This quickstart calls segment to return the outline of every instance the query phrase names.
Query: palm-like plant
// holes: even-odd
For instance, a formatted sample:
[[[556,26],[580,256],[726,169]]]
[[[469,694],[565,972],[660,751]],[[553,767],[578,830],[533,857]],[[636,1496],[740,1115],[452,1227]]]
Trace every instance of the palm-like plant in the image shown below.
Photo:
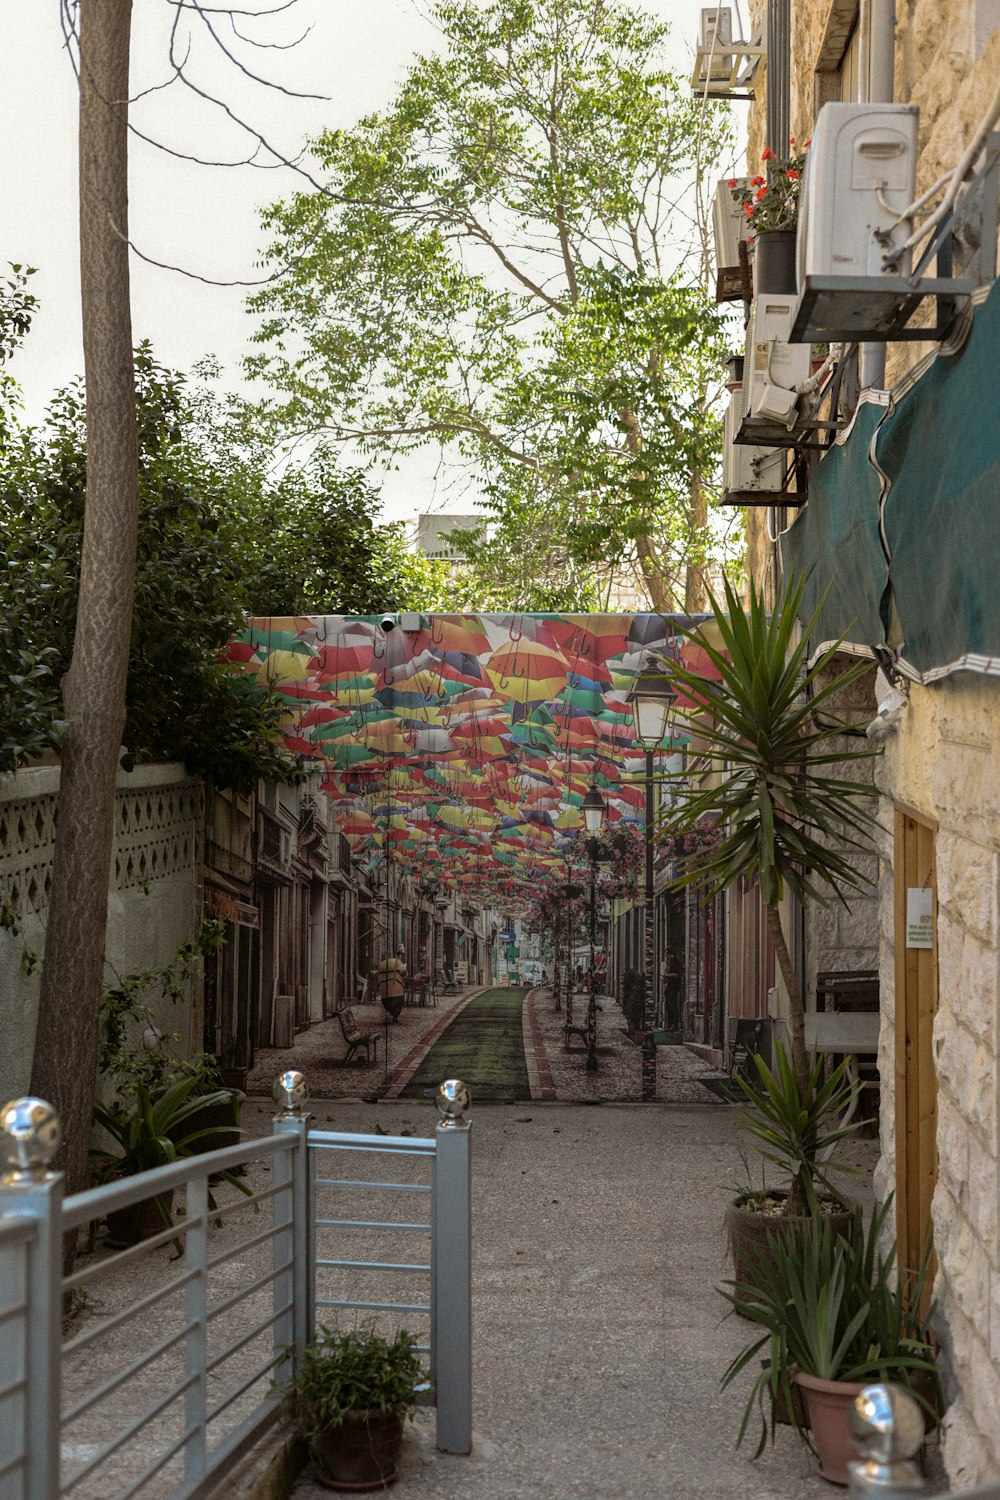
[[[840,643],[825,648],[810,667],[805,656],[816,615],[796,634],[804,581],[784,585],[770,613],[753,582],[746,610],[728,580],[724,579],[724,601],[708,593],[719,644],[714,646],[702,632],[687,632],[708,655],[716,675],[711,678],[669,657],[659,657],[663,670],[690,709],[704,777],[694,785],[691,765],[672,778],[677,802],[665,818],[662,833],[672,836],[695,831],[707,818],[722,829],[717,841],[698,841],[676,885],[701,888],[707,899],[732,887],[740,877],[758,882],[776,957],[789,997],[791,1058],[800,1089],[806,1092],[811,1074],[804,1038],[803,999],[781,924],[780,907],[786,888],[805,903],[812,899],[829,906],[831,896],[847,905],[846,894],[870,883],[850,857],[872,849],[867,799],[878,795],[875,785],[830,774],[831,767],[872,757],[872,748],[846,749],[833,743],[853,726],[831,715],[832,700],[872,667],[868,662],[831,674],[831,664]]]

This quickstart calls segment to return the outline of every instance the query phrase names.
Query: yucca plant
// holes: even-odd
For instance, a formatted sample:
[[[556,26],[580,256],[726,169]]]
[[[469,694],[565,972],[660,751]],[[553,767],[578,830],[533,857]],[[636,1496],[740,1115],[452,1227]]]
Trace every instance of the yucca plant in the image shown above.
[[[851,1077],[846,1057],[827,1074],[824,1058],[813,1059],[805,1090],[801,1088],[786,1049],[778,1042],[775,1048],[775,1065],[773,1071],[758,1054],[750,1054],[756,1077],[735,1076],[745,1100],[737,1115],[737,1123],[752,1136],[763,1159],[781,1168],[789,1177],[788,1211],[818,1213],[820,1206],[816,1190],[817,1182],[831,1200],[840,1201],[841,1196],[830,1177],[833,1172],[848,1173],[858,1170],[837,1154],[837,1148],[856,1133],[861,1122],[849,1117],[862,1087],[860,1080]]]
[[[786,1237],[769,1236],[768,1254],[760,1257],[741,1282],[724,1282],[721,1294],[762,1330],[732,1361],[721,1380],[722,1388],[763,1357],[764,1364],[751,1387],[739,1430],[737,1445],[744,1440],[756,1409],[763,1418],[755,1458],[764,1450],[769,1430],[773,1439],[775,1406],[780,1396],[793,1413],[792,1378],[796,1371],[821,1379],[846,1382],[893,1381],[911,1387],[933,1420],[940,1411],[941,1397],[931,1324],[935,1306],[921,1312],[924,1287],[931,1270],[929,1251],[918,1271],[898,1270],[895,1241],[884,1255],[879,1248],[892,1203],[891,1194],[865,1227],[862,1208],[856,1205],[853,1232],[848,1238],[836,1234],[825,1215],[804,1216]]]
[[[661,836],[675,838],[712,823],[721,831],[717,840],[697,840],[675,885],[697,887],[708,899],[732,887],[741,878],[758,883],[779,968],[789,996],[791,1060],[801,1091],[808,1089],[811,1070],[804,1039],[803,998],[781,923],[780,908],[787,888],[804,904],[814,899],[825,906],[870,883],[851,858],[871,851],[871,816],[865,804],[878,793],[875,785],[830,774],[831,767],[872,758],[873,747],[846,749],[832,743],[856,729],[830,712],[835,698],[873,667],[869,662],[832,673],[839,642],[824,648],[811,666],[807,662],[808,643],[819,613],[798,627],[804,581],[782,585],[770,611],[753,581],[746,610],[726,577],[722,601],[708,591],[717,645],[701,630],[683,632],[705,652],[714,669],[711,677],[663,654],[655,658],[688,708],[705,781],[692,786],[689,767],[671,778],[676,802],[661,823]]]

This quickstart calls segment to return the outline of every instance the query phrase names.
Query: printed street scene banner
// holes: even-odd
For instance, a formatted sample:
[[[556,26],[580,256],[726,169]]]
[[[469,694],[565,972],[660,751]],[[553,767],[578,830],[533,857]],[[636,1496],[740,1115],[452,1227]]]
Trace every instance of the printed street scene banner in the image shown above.
[[[437,873],[446,883],[525,901],[540,873],[556,866],[583,826],[581,802],[592,784],[605,798],[608,823],[643,823],[644,796],[634,777],[642,772],[643,754],[634,739],[628,692],[651,647],[707,664],[707,655],[677,632],[686,617],[651,615],[440,614],[422,617],[419,630],[383,630],[377,617],[253,618],[230,646],[233,659],[276,690],[287,703],[286,737],[289,749],[325,762],[324,790],[334,803],[337,823],[357,852],[390,850],[392,859],[422,875]]]

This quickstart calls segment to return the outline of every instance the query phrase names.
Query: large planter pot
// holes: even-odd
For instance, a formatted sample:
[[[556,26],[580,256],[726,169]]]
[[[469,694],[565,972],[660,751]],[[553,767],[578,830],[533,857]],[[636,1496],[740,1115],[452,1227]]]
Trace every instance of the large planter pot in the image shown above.
[[[725,1219],[729,1252],[733,1268],[733,1280],[738,1283],[749,1281],[754,1271],[768,1256],[768,1236],[781,1236],[787,1239],[800,1219],[773,1211],[763,1211],[755,1198],[747,1199],[739,1198],[728,1206]],[[830,1204],[829,1217],[835,1232],[848,1238],[852,1232],[854,1219],[853,1210],[836,1208]],[[740,1304],[751,1301],[750,1295],[733,1288],[735,1310],[742,1316],[747,1316]],[[774,1205],[782,1203],[787,1195],[777,1192],[769,1195],[765,1202]]]
[[[174,1190],[170,1189],[159,1195],[160,1203],[155,1196],[126,1207],[107,1213],[105,1243],[112,1248],[124,1248],[134,1245],[159,1233],[168,1226],[160,1207],[161,1202],[167,1216],[171,1214]]]
[[[754,244],[754,288],[756,293],[794,295],[797,290],[797,231],[793,229],[757,231]]]
[[[849,1483],[848,1463],[859,1460],[860,1455],[849,1433],[849,1418],[855,1397],[865,1388],[864,1383],[823,1380],[798,1371],[793,1378],[804,1393],[813,1442],[818,1458],[820,1476],[832,1483],[845,1486]]]
[[[316,1477],[319,1483],[328,1488],[355,1491],[383,1488],[397,1478],[406,1408],[399,1406],[385,1411],[373,1409],[348,1413],[343,1424],[320,1433],[313,1443],[313,1453],[317,1468]]]

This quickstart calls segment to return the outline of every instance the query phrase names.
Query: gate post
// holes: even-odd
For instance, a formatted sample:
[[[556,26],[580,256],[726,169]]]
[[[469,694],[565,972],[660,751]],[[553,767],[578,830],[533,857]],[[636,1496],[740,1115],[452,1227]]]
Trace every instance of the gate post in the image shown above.
[[[17,1351],[16,1324],[4,1337],[6,1358],[21,1356],[24,1384],[22,1429],[17,1439],[24,1452],[22,1497],[26,1500],[49,1500],[60,1493],[61,1335],[63,1176],[47,1170],[61,1143],[61,1128],[55,1109],[41,1098],[23,1097],[6,1104],[0,1116],[0,1133],[5,1170],[0,1182],[0,1215],[22,1216],[36,1221],[36,1232],[25,1247],[23,1287],[10,1300],[24,1300],[23,1343]],[[9,1279],[3,1266],[0,1277],[5,1284]]]
[[[849,1463],[849,1500],[868,1500],[871,1496],[884,1500],[916,1500],[925,1493],[923,1479],[917,1466],[911,1461],[924,1439],[924,1420],[922,1411],[914,1397],[902,1387],[889,1384],[873,1384],[863,1388],[852,1405],[849,1420],[851,1434],[862,1460]]]
[[[291,1258],[292,1265],[274,1278],[275,1307],[291,1300],[291,1309],[284,1312],[274,1325],[275,1348],[293,1345],[296,1359],[314,1335],[314,1237],[313,1182],[308,1146],[309,1115],[304,1113],[302,1107],[308,1097],[306,1081],[300,1072],[289,1070],[278,1077],[272,1094],[282,1106],[281,1113],[273,1119],[273,1133],[291,1136],[290,1151],[276,1156],[274,1162],[274,1182],[276,1187],[291,1188],[274,1196],[274,1226],[275,1224],[274,1254],[276,1270]],[[277,1379],[288,1374],[287,1358],[277,1370]]]
[[[442,1117],[437,1124],[432,1213],[432,1306],[431,1359],[437,1406],[437,1450],[466,1455],[471,1449],[471,1181],[470,1122],[462,1117],[470,1102],[469,1091],[460,1080],[446,1080],[437,1089],[436,1104]]]

